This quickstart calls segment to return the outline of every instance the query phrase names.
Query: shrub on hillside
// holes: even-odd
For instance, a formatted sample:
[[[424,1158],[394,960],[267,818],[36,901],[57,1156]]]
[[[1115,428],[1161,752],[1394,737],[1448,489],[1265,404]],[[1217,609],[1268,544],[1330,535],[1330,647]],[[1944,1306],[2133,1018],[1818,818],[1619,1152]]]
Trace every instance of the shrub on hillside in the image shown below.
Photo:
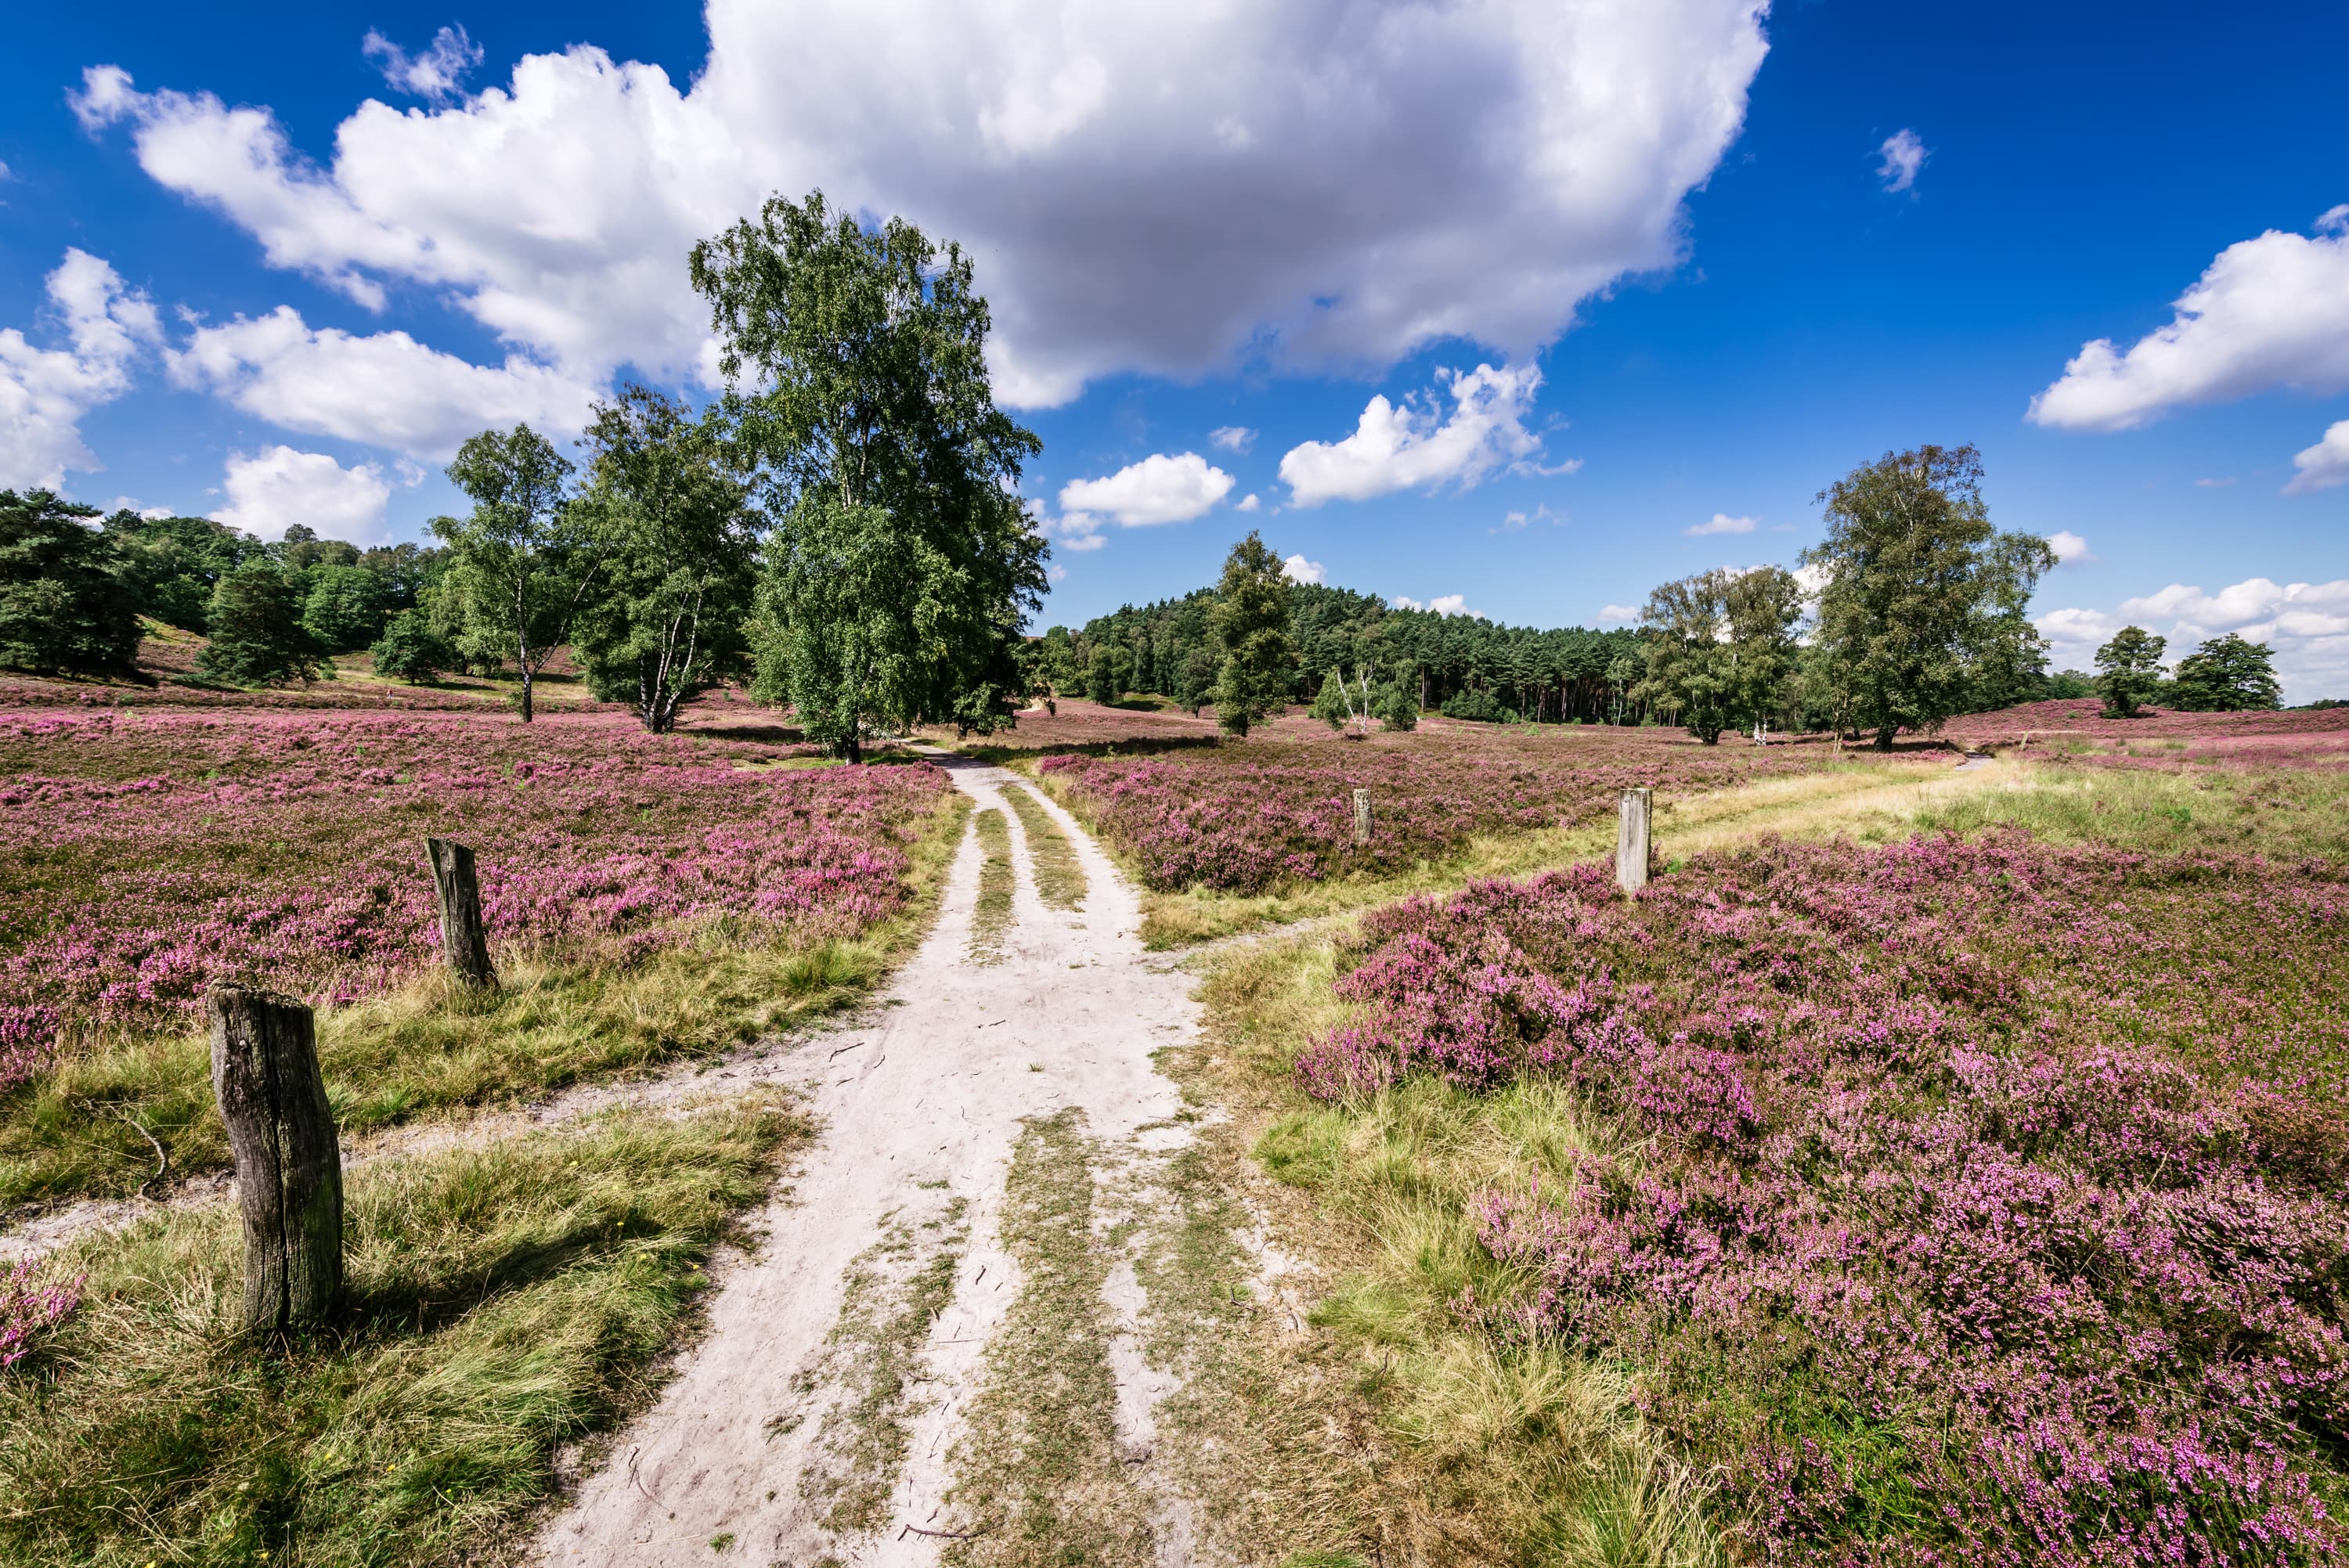
[[[1473,722],[1515,722],[1517,715],[1505,707],[1488,689],[1468,688],[1454,694],[1440,706],[1440,712],[1446,717]]]
[[[136,593],[126,574],[116,542],[81,521],[98,514],[46,490],[0,490],[0,666],[44,674],[130,675],[140,634]]]
[[[393,615],[369,650],[377,674],[414,685],[429,683],[442,673],[459,668],[462,656],[432,625],[429,616],[422,611],[409,610]]]
[[[264,686],[296,678],[316,678],[321,658],[316,643],[301,618],[301,605],[290,578],[273,564],[255,564],[224,575],[216,585],[208,614],[211,639],[198,661],[198,671],[210,679],[243,686]]]

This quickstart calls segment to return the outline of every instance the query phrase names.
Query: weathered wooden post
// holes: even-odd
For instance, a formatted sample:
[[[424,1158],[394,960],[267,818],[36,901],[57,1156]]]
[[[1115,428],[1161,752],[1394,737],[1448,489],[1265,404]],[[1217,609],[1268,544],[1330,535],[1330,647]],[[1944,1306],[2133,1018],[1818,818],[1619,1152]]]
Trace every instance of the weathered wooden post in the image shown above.
[[[229,985],[208,994],[213,1083],[238,1181],[243,1234],[243,1321],[249,1333],[266,1336],[326,1320],[340,1294],[343,1278],[343,1194],[337,1137],[316,1050],[313,1010],[297,1000]]]
[[[427,838],[426,845],[438,896],[444,957],[461,983],[472,989],[486,989],[498,984],[488,956],[472,851],[452,841]]]
[[[1372,822],[1371,794],[1369,789],[1356,789],[1352,790],[1353,842],[1356,846],[1367,846],[1371,841]]]
[[[1634,893],[1648,883],[1651,871],[1651,789],[1642,788],[1625,789],[1620,799],[1616,872],[1618,882],[1627,894]]]

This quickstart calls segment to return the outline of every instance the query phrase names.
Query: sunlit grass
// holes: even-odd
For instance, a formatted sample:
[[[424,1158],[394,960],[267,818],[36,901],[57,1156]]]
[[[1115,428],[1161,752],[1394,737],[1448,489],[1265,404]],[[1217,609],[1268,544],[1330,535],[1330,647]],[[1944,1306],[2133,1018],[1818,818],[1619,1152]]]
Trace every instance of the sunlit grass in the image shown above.
[[[679,1119],[646,1113],[605,1118],[578,1130],[367,1165],[347,1173],[347,1309],[333,1327],[282,1347],[241,1341],[238,1216],[227,1204],[166,1213],[122,1235],[84,1244],[59,1265],[89,1272],[85,1305],[34,1357],[0,1380],[0,1556],[14,1564],[111,1568],[153,1562],[396,1567],[463,1561],[502,1541],[553,1488],[555,1447],[601,1430],[644,1400],[704,1283],[710,1253],[809,1130],[781,1101],[756,1095]]]

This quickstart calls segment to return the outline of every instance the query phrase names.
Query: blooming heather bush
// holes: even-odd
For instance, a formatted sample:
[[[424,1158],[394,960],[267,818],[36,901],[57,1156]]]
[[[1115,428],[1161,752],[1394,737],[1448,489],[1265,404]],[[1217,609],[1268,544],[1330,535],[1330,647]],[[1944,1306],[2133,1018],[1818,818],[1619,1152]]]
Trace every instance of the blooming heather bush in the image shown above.
[[[45,1280],[32,1260],[26,1259],[0,1270],[0,1371],[5,1371],[30,1353],[37,1337],[71,1313],[80,1301],[86,1276],[78,1275],[71,1279]]]
[[[1692,792],[1816,768],[1829,756],[1826,747],[1704,748],[1681,735],[1595,728],[1495,733],[1432,727],[1412,735],[1380,736],[1366,744],[1264,742],[1154,758],[1047,757],[1040,769],[1073,792],[1097,826],[1138,859],[1144,882],[1164,891],[1195,886],[1244,893],[1360,871],[1391,872],[1455,852],[1477,833],[1564,827],[1611,812],[1622,789],[1642,786]],[[1368,847],[1352,845],[1351,790],[1372,790],[1375,828]]]
[[[454,836],[477,850],[486,920],[493,940],[639,955],[711,916],[813,935],[853,934],[900,908],[906,843],[947,786],[928,766],[795,770],[741,769],[736,759],[781,761],[785,748],[647,737],[620,717],[557,717],[530,727],[482,715],[0,713],[0,1088],[40,1071],[64,1032],[116,1025],[150,1026],[184,1016],[213,981],[233,977],[336,1001],[378,990],[432,960],[438,923],[419,843],[426,834]]]
[[[1563,1077],[1621,1131],[1616,1156],[1578,1155],[1532,1189],[1489,1192],[1475,1214],[1485,1246],[1527,1281],[1516,1297],[1460,1304],[1500,1336],[1555,1336],[1638,1367],[1641,1406],[1696,1464],[1723,1477],[1723,1506],[1754,1553],[1768,1560],[1947,1563],[2333,1562],[2342,1555],[2349,1352],[2341,1330],[2349,1272],[2349,885],[2339,868],[2057,850],[2015,834],[1980,842],[1926,838],[1882,849],[1776,844],[1701,861],[1627,903],[1599,866],[1402,905],[1370,918],[1361,963],[1340,983],[1359,1021],[1310,1047],[1297,1069],[1309,1091],[1336,1099],[1426,1071],[1474,1088],[1527,1073]]]

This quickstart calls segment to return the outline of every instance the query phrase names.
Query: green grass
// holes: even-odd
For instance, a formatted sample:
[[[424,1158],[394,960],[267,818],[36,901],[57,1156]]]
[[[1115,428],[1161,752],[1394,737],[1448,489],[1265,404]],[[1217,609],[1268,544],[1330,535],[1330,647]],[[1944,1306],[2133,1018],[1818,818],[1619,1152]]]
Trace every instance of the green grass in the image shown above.
[[[1040,898],[1050,908],[1071,911],[1081,908],[1086,887],[1085,876],[1070,841],[1035,795],[1023,786],[1010,785],[1002,791],[1020,820],[1026,837],[1030,864]]]
[[[1009,827],[1003,811],[990,807],[978,812],[973,821],[983,856],[970,941],[970,956],[976,963],[991,964],[999,960],[1002,936],[1012,920],[1015,878]]]
[[[969,1236],[965,1202],[954,1198],[933,1218],[917,1222],[901,1215],[888,1221],[882,1240],[854,1262],[846,1276],[840,1316],[827,1342],[826,1376],[842,1386],[844,1396],[826,1413],[814,1461],[801,1478],[800,1495],[822,1509],[822,1524],[837,1537],[873,1532],[884,1525],[910,1444],[909,1423],[921,1407],[927,1341],[936,1319],[953,1302],[956,1277]]]
[[[346,1134],[380,1130],[431,1112],[523,1100],[574,1084],[644,1071],[666,1062],[711,1056],[869,997],[926,931],[967,807],[958,794],[946,800],[912,851],[914,897],[906,913],[854,940],[742,941],[719,927],[636,963],[496,954],[502,985],[492,994],[469,994],[436,971],[383,996],[318,1014],[319,1053],[338,1125]],[[0,1206],[129,1193],[157,1174],[154,1140],[168,1151],[171,1178],[227,1169],[228,1150],[212,1093],[208,1039],[199,1032],[116,1038],[78,1048],[45,1077],[0,1097]]]
[[[108,1568],[159,1563],[397,1568],[460,1561],[504,1539],[552,1490],[554,1448],[604,1430],[647,1399],[700,1293],[709,1254],[810,1130],[802,1119],[773,1097],[750,1096],[678,1119],[646,1113],[603,1118],[578,1130],[357,1167],[347,1174],[347,1310],[338,1324],[289,1346],[255,1348],[241,1339],[238,1217],[228,1204],[166,1213],[119,1236],[80,1245],[57,1264],[89,1274],[85,1303],[33,1357],[0,1380],[0,1558],[15,1564]]]
[[[1918,813],[1916,827],[1971,834],[1994,827],[2021,827],[2054,843],[2106,843],[2149,853],[2258,852],[2280,859],[2349,856],[2349,771],[2312,769],[2178,770],[2096,766],[2024,766],[2016,769],[2018,787],[1951,796]]]
[[[972,1406],[968,1432],[957,1448],[956,1531],[968,1536],[947,1543],[946,1560],[958,1568],[1025,1568],[1031,1564],[1139,1565],[1151,1562],[1149,1510],[1114,1452],[1116,1388],[1108,1360],[1109,1320],[1102,1292],[1109,1266],[1094,1231],[1096,1191],[1092,1153],[1081,1112],[1067,1110],[1026,1123],[1007,1174],[999,1241],[1021,1269],[1019,1293],[988,1349],[986,1382]]]

